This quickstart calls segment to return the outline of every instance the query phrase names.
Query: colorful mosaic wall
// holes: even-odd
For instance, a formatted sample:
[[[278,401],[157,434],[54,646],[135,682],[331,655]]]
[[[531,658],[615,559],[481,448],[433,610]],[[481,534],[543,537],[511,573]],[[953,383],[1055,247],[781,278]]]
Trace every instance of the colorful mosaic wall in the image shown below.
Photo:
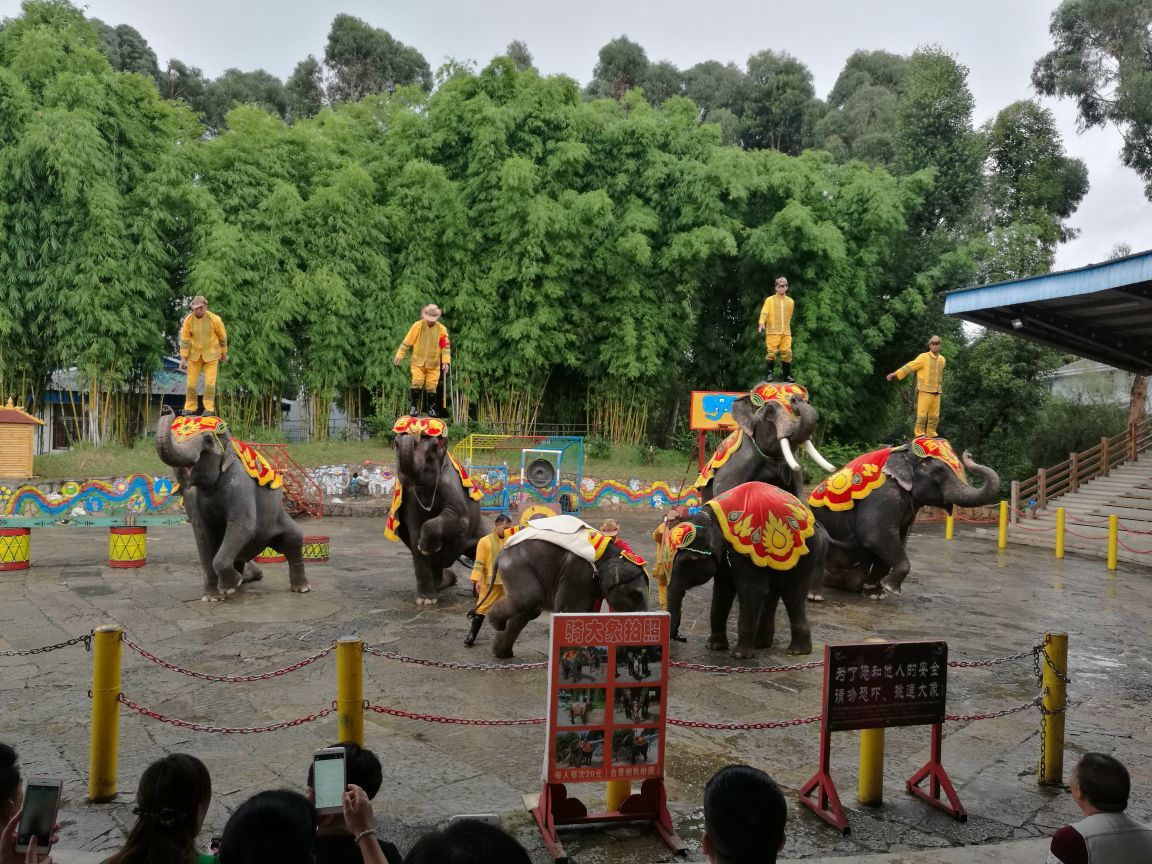
[[[145,513],[182,512],[181,498],[174,495],[174,482],[172,478],[138,474],[112,480],[67,481],[59,483],[13,486],[0,484],[0,516],[76,516],[113,515]]]

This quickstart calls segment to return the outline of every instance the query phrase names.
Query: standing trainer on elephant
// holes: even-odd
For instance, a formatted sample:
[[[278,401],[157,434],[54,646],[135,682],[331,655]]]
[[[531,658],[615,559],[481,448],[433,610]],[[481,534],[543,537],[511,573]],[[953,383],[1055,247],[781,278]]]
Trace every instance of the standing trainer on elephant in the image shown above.
[[[394,360],[394,365],[398,366],[406,355],[411,351],[411,368],[410,415],[415,416],[419,413],[422,392],[427,415],[431,417],[437,417],[436,392],[441,373],[447,374],[451,361],[449,336],[447,328],[439,322],[442,310],[435,304],[429,304],[421,310],[421,319],[413,324],[399,347]]]
[[[770,382],[774,380],[775,361],[778,354],[782,359],[782,382],[793,382],[791,375],[792,360],[793,356],[790,323],[794,310],[794,300],[787,295],[789,284],[786,277],[780,276],[775,279],[774,287],[775,293],[765,300],[759,316],[758,332],[765,334],[766,346],[766,357],[765,380]]]
[[[939,422],[943,375],[947,360],[940,354],[942,339],[938,336],[931,336],[928,345],[929,351],[920,354],[913,360],[886,376],[888,381],[895,379],[902,380],[910,373],[915,372],[917,384],[917,402],[916,419],[914,436],[937,437],[937,426]]]
[[[470,630],[464,640],[464,645],[469,647],[473,645],[491,606],[505,594],[504,590],[496,565],[497,559],[504,545],[507,532],[513,522],[508,515],[501,513],[494,519],[495,527],[493,531],[479,541],[471,579],[476,585],[477,595],[477,607],[468,615],[471,619]]]
[[[183,411],[184,416],[198,414],[197,395],[197,384],[202,371],[205,379],[204,401],[204,414],[215,414],[215,393],[219,362],[227,361],[228,352],[227,333],[221,318],[208,310],[206,297],[197,294],[190,303],[191,310],[182,323],[179,340],[180,359],[178,368],[182,371],[186,370],[186,399]]]

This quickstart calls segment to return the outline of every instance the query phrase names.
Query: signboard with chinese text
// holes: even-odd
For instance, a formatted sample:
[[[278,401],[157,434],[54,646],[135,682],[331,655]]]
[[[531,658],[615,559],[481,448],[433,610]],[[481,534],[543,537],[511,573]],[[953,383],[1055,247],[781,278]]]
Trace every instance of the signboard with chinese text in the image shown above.
[[[746,395],[746,392],[715,391],[692,391],[690,405],[690,429],[697,431],[732,431],[738,427],[731,413],[732,406],[736,400]]]
[[[943,723],[945,717],[948,650],[946,642],[898,642],[828,645],[825,650],[824,722],[829,732],[862,729]]]
[[[664,611],[651,613],[553,614],[551,623],[547,741],[544,775],[545,783],[604,782],[611,780],[644,780],[663,776],[668,671],[669,617]]]

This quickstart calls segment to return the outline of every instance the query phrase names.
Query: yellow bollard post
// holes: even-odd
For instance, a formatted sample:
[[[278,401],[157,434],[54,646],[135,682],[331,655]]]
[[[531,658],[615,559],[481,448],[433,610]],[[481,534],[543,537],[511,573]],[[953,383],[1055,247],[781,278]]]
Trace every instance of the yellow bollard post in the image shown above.
[[[858,798],[861,804],[868,806],[880,806],[883,802],[883,772],[885,741],[885,729],[864,729],[860,731],[860,756],[858,778]]]
[[[952,540],[954,536],[954,527],[955,521],[954,512],[954,508],[949,508],[946,514],[945,533],[945,540]]]
[[[1064,556],[1065,532],[1065,508],[1059,507],[1056,512],[1055,547],[1055,557],[1062,560]]]
[[[117,796],[119,701],[121,690],[121,660],[122,628],[117,625],[104,625],[93,632],[93,672],[89,778],[89,801],[98,803],[110,801]]]
[[[631,782],[627,780],[611,780],[607,782],[606,801],[606,810],[610,812],[618,811],[620,807],[631,794]]]
[[[1108,540],[1107,563],[1107,569],[1114,572],[1117,568],[1118,548],[1118,517],[1114,514],[1109,516],[1108,523]]]
[[[1001,501],[999,511],[998,549],[1005,549],[1007,544],[1008,506],[1007,501]]]
[[[1065,715],[1063,711],[1067,701],[1067,633],[1051,633],[1046,635],[1041,657],[1043,689],[1043,707],[1041,735],[1042,749],[1038,774],[1040,783],[1058,785],[1063,782],[1063,764],[1065,729]]]
[[[338,740],[342,742],[351,741],[361,746],[365,745],[362,655],[363,651],[363,644],[361,639],[354,637],[341,637],[336,644],[337,674],[337,702]]]

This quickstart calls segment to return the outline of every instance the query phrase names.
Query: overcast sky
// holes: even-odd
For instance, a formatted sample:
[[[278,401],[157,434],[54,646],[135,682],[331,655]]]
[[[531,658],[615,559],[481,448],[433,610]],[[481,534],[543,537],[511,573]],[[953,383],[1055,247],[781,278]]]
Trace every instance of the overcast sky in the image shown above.
[[[566,3],[547,0],[436,0],[400,3],[342,0],[88,0],[88,14],[113,25],[127,23],[139,30],[157,53],[162,68],[174,56],[214,77],[227,68],[264,69],[284,79],[309,52],[321,58],[331,19],[340,12],[355,15],[421,51],[434,69],[447,58],[485,63],[515,38],[526,42],[543,74],[564,73],[584,83],[590,79],[600,46],[623,33],[644,46],[651,61],[670,60],[682,69],[711,58],[744,66],[749,54],[768,48],[790,52],[812,68],[818,96],[826,97],[847,57],[856,49],[883,49],[906,55],[924,43],[939,43],[970,68],[969,82],[976,101],[977,125],[1014,100],[1032,97],[1030,74],[1033,62],[1050,48],[1049,17],[1059,0],[811,0],[785,3],[780,0],[590,0]],[[1112,128],[1077,134],[1074,108],[1069,101],[1042,100],[1056,115],[1068,152],[1088,163],[1091,189],[1072,221],[1082,234],[1058,252],[1057,268],[1075,267],[1106,259],[1115,244],[1126,241],[1136,251],[1152,248],[1152,205],[1144,197],[1141,179],[1119,162],[1120,136]],[[17,0],[0,0],[2,17],[18,15]]]

